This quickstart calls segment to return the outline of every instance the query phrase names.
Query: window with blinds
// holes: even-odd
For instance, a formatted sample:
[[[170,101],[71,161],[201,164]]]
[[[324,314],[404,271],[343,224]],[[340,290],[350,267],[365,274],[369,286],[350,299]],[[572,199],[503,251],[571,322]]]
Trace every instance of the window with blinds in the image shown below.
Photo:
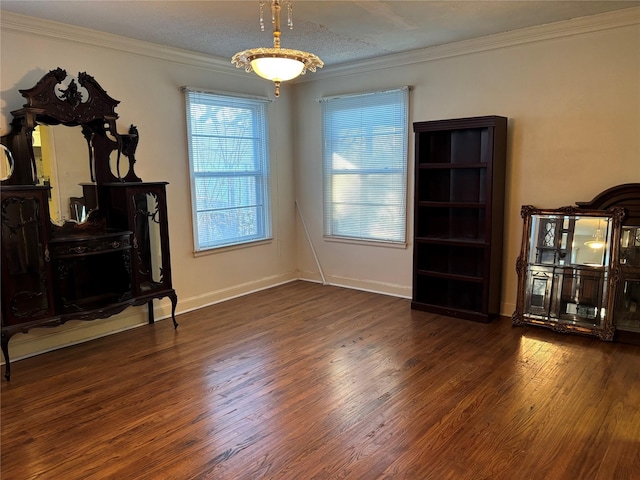
[[[323,131],[324,232],[327,237],[405,244],[406,240],[406,221],[408,118],[408,87],[392,90],[322,99]]]
[[[194,236],[194,249],[199,251],[263,240],[271,237],[271,217],[269,203],[269,169],[267,120],[266,107],[268,100],[228,96],[185,89],[187,116]]]

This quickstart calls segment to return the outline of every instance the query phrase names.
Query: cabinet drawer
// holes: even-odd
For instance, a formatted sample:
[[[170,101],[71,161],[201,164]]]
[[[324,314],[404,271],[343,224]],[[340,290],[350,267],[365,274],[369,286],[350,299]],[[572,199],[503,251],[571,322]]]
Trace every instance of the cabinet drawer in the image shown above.
[[[51,256],[54,258],[67,258],[77,256],[95,255],[113,252],[113,251],[126,250],[131,248],[131,242],[129,233],[117,236],[105,238],[82,239],[76,240],[55,241],[50,243]]]

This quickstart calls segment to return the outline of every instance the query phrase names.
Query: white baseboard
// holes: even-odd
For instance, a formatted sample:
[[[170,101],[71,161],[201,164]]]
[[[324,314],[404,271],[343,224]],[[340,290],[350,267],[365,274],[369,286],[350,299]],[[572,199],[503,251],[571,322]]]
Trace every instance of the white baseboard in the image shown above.
[[[16,361],[58,349],[137,327],[147,323],[147,307],[130,307],[121,314],[109,318],[93,321],[70,321],[63,325],[53,328],[34,328],[25,334],[18,333],[13,336],[9,343],[10,358],[12,363]]]
[[[382,282],[370,281],[330,275],[325,275],[326,284],[330,285],[376,293],[410,299],[412,296],[412,287]],[[310,281],[318,283],[322,283],[322,279],[318,272],[312,272],[302,271],[298,273],[300,280]]]
[[[299,279],[297,272],[290,272],[290,273],[272,276],[220,290],[213,291],[203,295],[186,298],[181,298],[178,295],[178,306],[177,313],[185,313],[219,303],[228,300],[273,287],[294,281]]]
[[[145,325],[148,323],[147,306],[129,307],[120,314],[108,318],[91,321],[71,321],[61,326],[53,328],[34,328],[25,334],[18,333],[12,337],[9,343],[9,350],[11,362],[17,361],[51,351]],[[201,296],[186,298],[181,298],[178,291],[178,303],[176,311],[176,315],[208,306],[220,302],[293,281],[298,279],[297,271],[286,274],[268,277],[229,288],[211,292]],[[167,298],[153,301],[156,322],[167,319],[171,317],[171,301]],[[1,365],[5,363],[3,357]]]
[[[147,306],[129,308],[120,314],[109,318],[93,321],[71,321],[64,325],[54,328],[34,328],[26,334],[17,334],[11,338],[9,347],[12,362],[69,346],[145,325],[148,321]],[[322,283],[322,279],[318,272],[299,271],[267,277],[228,288],[210,292],[204,295],[182,298],[178,295],[177,315],[202,308],[228,300],[298,280]],[[346,288],[410,299],[412,295],[411,287],[381,282],[369,281],[329,275],[325,277],[326,284]],[[171,303],[169,298],[154,301],[154,310],[156,321],[168,320],[171,315]],[[501,307],[503,317],[510,317],[516,306],[510,303],[504,303]]]

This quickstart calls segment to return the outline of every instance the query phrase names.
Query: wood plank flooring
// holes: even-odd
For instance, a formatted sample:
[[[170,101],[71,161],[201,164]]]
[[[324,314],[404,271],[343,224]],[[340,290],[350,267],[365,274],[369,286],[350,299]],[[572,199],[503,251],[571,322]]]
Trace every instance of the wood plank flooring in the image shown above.
[[[289,479],[569,479],[640,479],[640,347],[560,334],[534,327],[512,327],[508,318],[485,325],[411,310],[409,300],[303,282],[295,282],[179,316],[180,328],[175,332],[169,320],[17,362],[13,366],[11,382],[2,381],[1,476],[3,480],[48,479],[214,479],[218,480]]]

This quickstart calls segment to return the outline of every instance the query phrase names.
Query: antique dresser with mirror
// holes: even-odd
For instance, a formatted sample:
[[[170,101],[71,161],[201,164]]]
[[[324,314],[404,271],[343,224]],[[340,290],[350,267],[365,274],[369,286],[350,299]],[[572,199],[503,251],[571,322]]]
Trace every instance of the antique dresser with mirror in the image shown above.
[[[604,191],[589,202],[579,202],[574,206],[543,210],[530,206],[523,206],[521,212],[524,222],[521,252],[517,262],[518,284],[517,306],[512,318],[515,325],[531,324],[545,326],[561,332],[593,335],[608,341],[615,340],[640,344],[640,184],[623,184]]]
[[[2,157],[1,206],[2,317],[1,344],[6,364],[4,377],[10,378],[9,340],[15,333],[27,331],[34,327],[53,327],[71,320],[92,320],[110,317],[130,306],[148,304],[148,323],[154,323],[153,300],[168,297],[171,301],[174,328],[177,296],[172,286],[166,200],[166,182],[144,182],[134,173],[135,153],[138,141],[138,130],[132,125],[126,135],[116,132],[117,103],[89,74],[81,73],[75,79],[59,68],[48,72],[33,88],[19,91],[28,101],[22,108],[12,112],[11,132],[0,139],[5,153]]]

